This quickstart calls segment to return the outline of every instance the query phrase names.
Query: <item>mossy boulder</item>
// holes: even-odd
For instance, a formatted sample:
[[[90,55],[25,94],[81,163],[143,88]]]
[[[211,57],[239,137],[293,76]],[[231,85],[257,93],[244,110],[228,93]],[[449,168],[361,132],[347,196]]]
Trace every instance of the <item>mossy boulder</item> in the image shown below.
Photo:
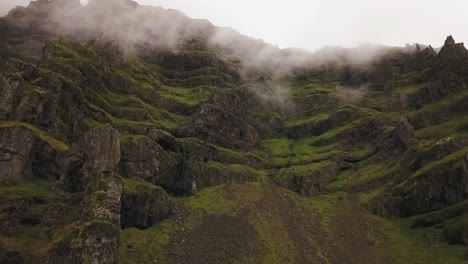
[[[124,186],[121,201],[122,199],[121,216],[121,225],[122,229],[132,227],[136,227],[142,229],[148,228],[170,216],[171,203],[168,194],[161,188],[155,185],[137,180],[125,179],[124,182]]]

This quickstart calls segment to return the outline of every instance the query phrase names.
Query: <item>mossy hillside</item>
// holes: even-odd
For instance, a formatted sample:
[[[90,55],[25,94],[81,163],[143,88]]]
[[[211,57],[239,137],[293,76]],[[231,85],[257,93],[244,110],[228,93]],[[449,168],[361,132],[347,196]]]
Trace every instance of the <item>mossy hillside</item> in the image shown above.
[[[324,82],[318,79],[311,79],[304,83],[293,84],[289,89],[289,96],[292,101],[297,106],[295,112],[298,118],[307,120],[312,116],[321,114],[325,114],[343,105],[336,91],[337,82],[333,83]]]
[[[72,205],[69,195],[56,191],[54,187],[55,183],[47,180],[29,182],[5,187],[0,187],[0,217],[3,223],[2,230],[4,234],[0,240],[3,245],[10,251],[19,252],[22,258],[29,263],[40,263],[41,259],[46,256],[50,245],[62,231],[66,226],[70,225],[78,219],[78,205]]]
[[[438,225],[450,219],[455,218],[468,213],[468,201],[457,204],[456,205],[422,215],[416,216],[412,218],[412,227],[428,227]]]
[[[392,94],[404,95],[413,94],[420,92],[420,90],[426,86],[427,86],[427,83],[423,83],[419,84],[413,85],[401,87],[397,87],[393,89]]]
[[[147,229],[143,230],[135,228],[128,228],[121,231],[120,237],[121,241],[119,251],[119,263],[127,264],[136,263],[167,263],[166,247],[170,242],[170,237],[174,230],[174,220],[170,219],[161,222]]]
[[[440,124],[425,127],[416,131],[416,135],[421,138],[426,139],[438,139],[436,138],[463,136],[468,135],[468,115],[458,117],[454,117],[447,121]]]
[[[30,124],[21,122],[13,121],[9,121],[7,122],[0,122],[0,128],[22,127],[26,128],[30,130],[41,140],[45,142],[51,146],[54,149],[60,152],[64,152],[68,150],[69,146],[63,142],[50,136],[45,132],[38,128]]]
[[[386,184],[390,180],[401,174],[401,166],[399,161],[385,160],[378,162],[365,162],[358,164],[352,168],[337,175],[337,180],[331,183],[329,187],[333,190],[352,191],[370,191]]]
[[[203,83],[195,85],[180,84],[186,87],[173,87],[161,84],[161,80],[165,83],[165,78],[159,72],[157,66],[147,64],[136,57],[131,57],[124,60],[115,59],[117,51],[111,48],[106,51],[100,45],[85,45],[62,41],[48,43],[46,50],[47,56],[42,59],[39,65],[66,78],[73,80],[75,84],[81,86],[83,99],[89,105],[91,112],[100,112],[92,117],[96,121],[113,123],[117,126],[139,125],[130,121],[145,121],[165,128],[172,129],[183,123],[186,116],[194,113],[196,107],[205,101],[214,90],[214,86],[199,86]],[[210,76],[202,76],[187,78],[190,83],[192,78],[206,78]],[[100,120],[102,115],[107,118]],[[207,73],[199,70],[200,74]]]
[[[373,216],[368,213],[356,215],[359,220],[355,223],[347,210],[352,206],[345,192],[338,192],[311,198],[305,197],[286,190],[281,190],[265,182],[260,183],[231,184],[205,189],[190,197],[177,199],[176,202],[189,210],[182,224],[176,222],[181,220],[167,220],[145,230],[140,230],[132,228],[123,230],[121,236],[120,261],[124,263],[155,261],[162,262],[169,262],[170,255],[165,254],[174,248],[183,247],[183,244],[171,244],[174,235],[179,236],[185,232],[189,233],[197,230],[207,216],[228,215],[245,219],[255,227],[259,241],[253,246],[259,249],[255,263],[294,263],[294,257],[301,253],[300,246],[296,244],[287,219],[294,219],[294,225],[303,236],[308,246],[317,249],[306,253],[305,258],[310,260],[325,259],[329,258],[327,245],[334,243],[344,234],[339,231],[343,223],[343,214],[348,214],[350,218],[345,221],[348,228],[361,221],[371,221],[373,225],[372,229],[366,229],[366,239],[374,245],[372,254],[383,254],[395,263],[427,263],[444,264],[447,259],[455,263],[464,263],[459,257],[463,251],[463,246],[450,246],[444,242],[429,242],[425,239],[423,230],[414,230],[409,227],[410,221],[391,220]],[[238,256],[242,263],[251,263]]]
[[[316,138],[312,137],[310,138],[304,138],[297,140],[283,138],[279,139],[269,139],[263,141],[265,151],[272,161],[272,165],[276,168],[290,167],[296,165],[303,165],[322,161],[344,152],[339,150],[337,145],[331,144],[333,145],[317,146],[312,144],[316,142]]]
[[[294,177],[307,178],[311,177],[315,178],[317,177],[317,173],[325,170],[334,165],[332,161],[330,160],[326,160],[324,161],[311,163],[306,165],[299,165],[293,166],[286,168],[280,169],[277,175],[274,179],[275,181],[279,182],[283,178],[289,178]]]
[[[420,169],[416,172],[409,178],[398,185],[397,187],[402,189],[407,190],[413,187],[419,181],[423,181],[422,177],[423,178],[427,177],[428,174],[444,173],[449,169],[455,169],[462,161],[468,152],[468,148],[464,148],[449,155],[441,159],[432,162]]]
[[[425,230],[421,229],[411,229],[411,220],[407,219],[389,219],[377,217],[374,216],[377,220],[384,228],[384,232],[388,235],[389,239],[385,241],[385,246],[392,248],[395,252],[396,257],[394,263],[433,263],[441,263],[439,264],[448,263],[461,264],[466,262],[463,258],[465,247],[461,245],[450,245],[446,242],[429,242],[425,236]]]
[[[42,48],[45,42],[55,38],[47,35],[33,34],[26,36],[13,36],[4,32],[0,27],[0,64],[3,65],[13,58],[20,58],[25,61],[29,63],[35,63],[39,59],[42,54]]]

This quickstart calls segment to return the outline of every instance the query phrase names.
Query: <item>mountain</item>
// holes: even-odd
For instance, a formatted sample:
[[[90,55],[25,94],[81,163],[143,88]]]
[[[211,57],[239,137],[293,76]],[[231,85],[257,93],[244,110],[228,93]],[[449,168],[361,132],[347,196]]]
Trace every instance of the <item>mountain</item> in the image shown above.
[[[139,5],[132,1],[93,0],[85,7],[76,0],[39,0],[26,7],[17,7],[0,21],[0,263],[436,263],[467,263],[468,254],[468,50],[449,36],[440,50],[418,44],[406,47],[364,46],[352,49],[326,48],[315,53],[294,49],[283,49],[242,35],[231,29],[216,27],[207,21],[191,19],[178,11]]]

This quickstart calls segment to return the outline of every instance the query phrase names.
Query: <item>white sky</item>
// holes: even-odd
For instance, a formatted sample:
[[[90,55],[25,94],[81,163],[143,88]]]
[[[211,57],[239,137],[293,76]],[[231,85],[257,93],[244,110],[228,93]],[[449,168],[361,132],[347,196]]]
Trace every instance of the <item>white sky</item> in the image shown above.
[[[435,46],[441,46],[446,36],[452,34],[457,42],[468,41],[468,0],[462,0],[363,0],[252,0],[137,0],[140,4],[151,5],[159,5],[165,8],[177,9],[191,17],[208,19],[215,25],[232,27],[244,34],[278,45],[282,48],[289,47],[295,47],[314,50],[324,46],[354,46],[365,43],[370,43],[401,46],[410,43],[418,42]],[[28,4],[29,0],[0,0],[0,15],[4,15],[12,6]],[[81,0],[83,4],[88,0]]]

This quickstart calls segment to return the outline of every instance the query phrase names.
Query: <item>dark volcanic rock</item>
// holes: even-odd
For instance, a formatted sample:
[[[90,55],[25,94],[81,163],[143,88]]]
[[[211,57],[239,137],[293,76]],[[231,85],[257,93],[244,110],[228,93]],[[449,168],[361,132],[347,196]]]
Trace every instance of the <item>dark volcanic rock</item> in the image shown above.
[[[379,199],[384,201],[372,209],[377,213],[386,216],[411,216],[417,214],[425,213],[451,206],[464,201],[468,198],[468,153],[466,149],[457,152],[441,160],[433,162],[417,172],[404,182]]]
[[[149,182],[155,182],[155,179],[159,178],[161,167],[161,159],[164,154],[162,152],[164,151],[162,147],[158,145],[155,141],[145,136],[143,136],[136,138],[130,137],[127,142],[122,142],[122,156],[119,164],[120,170],[120,175],[126,178],[137,178],[145,180]]]
[[[12,82],[5,78],[0,74],[0,121],[3,120],[7,120],[11,118],[12,116],[16,98],[14,97],[17,95],[17,91],[19,84],[14,82]]]
[[[120,143],[117,130],[109,126],[94,128],[86,133],[82,147],[78,145],[71,148],[64,162],[66,166],[63,181],[73,190],[81,190],[85,188],[87,194],[84,199],[80,222],[76,224],[73,230],[51,248],[48,259],[48,263],[117,263],[117,256],[120,240],[120,217],[122,188],[122,182],[114,176],[113,172],[120,160]]]
[[[84,158],[85,162],[83,166],[83,174],[84,172],[83,185],[86,186],[89,182],[94,182],[101,179],[110,177],[120,160],[121,154],[120,147],[120,143],[117,130],[109,126],[102,128],[96,128],[92,129],[85,134],[84,145]]]
[[[18,182],[24,180],[31,180],[33,177],[32,167],[33,149],[37,143],[36,135],[28,129],[23,127],[12,127],[10,128],[0,128],[0,183],[9,181]]]
[[[64,185],[64,189],[68,191],[75,192],[81,191],[85,189],[89,183],[95,182],[101,179],[110,177],[117,166],[120,160],[121,153],[117,130],[109,126],[101,128],[95,128],[88,131],[85,135],[84,141],[73,144],[61,160],[62,166],[61,180]]]

